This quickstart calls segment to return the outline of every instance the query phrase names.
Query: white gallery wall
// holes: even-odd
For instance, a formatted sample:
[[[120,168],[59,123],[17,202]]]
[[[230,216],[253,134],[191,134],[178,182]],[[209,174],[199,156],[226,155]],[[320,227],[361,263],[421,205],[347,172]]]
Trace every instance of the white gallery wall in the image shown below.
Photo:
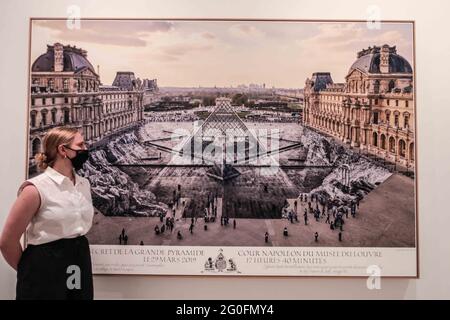
[[[382,20],[416,20],[416,58],[417,118],[418,178],[420,279],[382,279],[380,290],[367,290],[366,279],[320,278],[224,278],[141,276],[96,276],[94,284],[96,299],[120,298],[155,299],[246,299],[331,299],[335,298],[350,299],[411,299],[450,298],[450,109],[450,59],[449,22],[450,2],[434,0],[415,2],[403,0],[370,1],[362,0],[341,1],[331,0],[314,1],[292,0],[186,0],[94,1],[62,0],[58,1],[44,0],[35,1],[1,0],[0,5],[0,43],[1,47],[0,70],[0,122],[0,228],[2,228],[18,187],[25,177],[28,69],[29,17],[67,17],[67,6],[80,5],[82,17],[147,18],[265,18],[288,19],[352,19],[365,20],[369,18],[368,5],[379,6]],[[15,272],[0,258],[0,299],[11,299],[15,297]],[[303,86],[305,75],[299,75],[299,86]]]

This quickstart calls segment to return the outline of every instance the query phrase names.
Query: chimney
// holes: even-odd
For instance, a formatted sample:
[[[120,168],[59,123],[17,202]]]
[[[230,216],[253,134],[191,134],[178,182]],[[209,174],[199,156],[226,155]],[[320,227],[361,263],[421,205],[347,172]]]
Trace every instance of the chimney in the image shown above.
[[[383,73],[389,73],[389,58],[390,50],[389,45],[386,44],[382,46],[380,53],[380,72]]]
[[[54,71],[57,72],[62,72],[64,67],[64,63],[63,54],[64,51],[63,46],[61,43],[55,43],[54,46]]]

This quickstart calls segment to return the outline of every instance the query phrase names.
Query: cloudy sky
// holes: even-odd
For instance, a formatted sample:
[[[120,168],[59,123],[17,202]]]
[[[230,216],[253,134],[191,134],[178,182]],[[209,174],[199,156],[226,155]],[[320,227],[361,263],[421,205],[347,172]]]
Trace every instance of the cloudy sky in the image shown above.
[[[352,23],[344,22],[323,23],[311,22],[189,21],[99,20],[81,20],[79,29],[68,28],[65,20],[34,20],[32,26],[32,40],[31,57],[32,61],[46,51],[46,45],[56,42],[78,46],[88,51],[88,58],[95,68],[99,65],[102,84],[111,84],[117,71],[134,71],[138,78],[157,78],[159,86],[233,86],[252,83],[265,84],[270,87],[303,88],[305,79],[315,72],[330,71],[335,82],[343,82],[350,66],[355,61],[357,51],[370,46],[388,44],[397,46],[398,53],[406,58],[412,65],[413,53],[413,26],[408,23],[382,23],[379,29],[369,28],[365,22]]]

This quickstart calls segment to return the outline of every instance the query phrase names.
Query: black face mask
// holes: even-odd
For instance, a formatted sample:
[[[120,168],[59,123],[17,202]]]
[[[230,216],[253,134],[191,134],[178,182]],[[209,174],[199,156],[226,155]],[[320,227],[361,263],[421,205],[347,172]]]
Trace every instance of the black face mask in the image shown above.
[[[75,170],[78,170],[82,168],[84,163],[88,160],[89,156],[89,150],[79,149],[81,150],[76,150],[70,148],[70,147],[64,146],[67,148],[71,150],[76,152],[76,156],[72,158],[69,158]]]

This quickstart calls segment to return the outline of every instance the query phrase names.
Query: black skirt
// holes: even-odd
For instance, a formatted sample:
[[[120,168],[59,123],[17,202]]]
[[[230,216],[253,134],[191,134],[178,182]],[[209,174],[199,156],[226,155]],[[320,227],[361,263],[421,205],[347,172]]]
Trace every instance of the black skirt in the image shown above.
[[[88,240],[84,235],[73,239],[62,239],[39,245],[28,245],[24,251],[19,262],[17,270],[16,300],[22,300],[26,299],[41,300],[93,300],[93,284],[91,259]]]

